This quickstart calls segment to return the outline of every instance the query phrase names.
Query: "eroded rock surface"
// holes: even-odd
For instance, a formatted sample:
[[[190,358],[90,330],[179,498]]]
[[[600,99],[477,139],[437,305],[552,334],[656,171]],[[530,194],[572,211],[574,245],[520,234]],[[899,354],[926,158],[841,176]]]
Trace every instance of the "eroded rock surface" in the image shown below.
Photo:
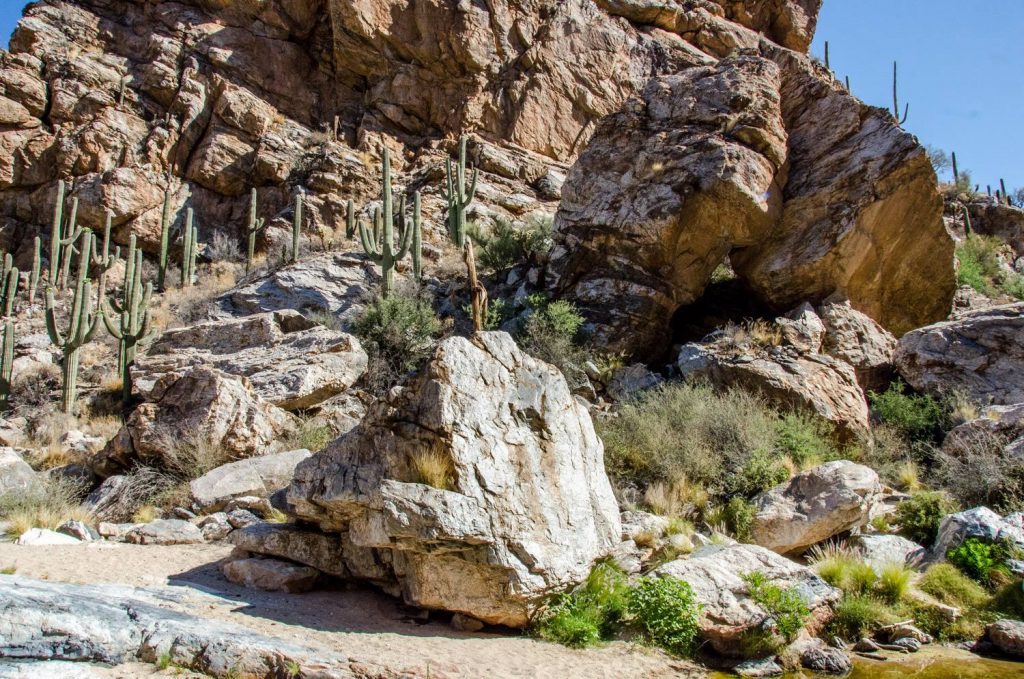
[[[211,513],[223,508],[236,498],[251,496],[258,498],[267,498],[275,492],[288,486],[292,479],[296,466],[311,455],[310,451],[302,449],[267,455],[235,461],[218,467],[189,483],[192,499],[202,512]]]
[[[343,536],[354,556],[374,561],[371,573],[383,567],[395,577],[408,604],[463,613],[488,623],[524,626],[539,595],[583,580],[594,560],[619,543],[621,529],[618,508],[604,472],[602,447],[585,406],[576,400],[559,370],[523,354],[506,333],[485,331],[470,339],[455,337],[444,340],[420,375],[388,399],[372,407],[360,426],[299,466],[287,496],[291,510],[298,518]],[[355,575],[368,566],[346,556],[346,564]]]

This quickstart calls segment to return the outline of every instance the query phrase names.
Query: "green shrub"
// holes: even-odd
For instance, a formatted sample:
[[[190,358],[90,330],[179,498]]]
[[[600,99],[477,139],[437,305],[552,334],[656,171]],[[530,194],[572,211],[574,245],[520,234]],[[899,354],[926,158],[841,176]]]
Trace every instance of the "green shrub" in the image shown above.
[[[993,551],[993,546],[976,538],[969,538],[960,545],[947,551],[946,557],[949,562],[958,568],[966,575],[976,581],[982,583],[988,583],[990,572],[999,565]]]
[[[509,304],[506,300],[499,298],[495,298],[488,301],[486,313],[483,319],[483,326],[484,330],[495,330],[500,328],[504,323],[512,318],[514,311],[513,305]],[[467,316],[472,317],[472,305],[468,304],[463,307],[464,312]]]
[[[913,574],[912,569],[901,563],[884,564],[880,570],[876,587],[876,591],[888,603],[895,604],[903,600],[908,592]]]
[[[898,616],[884,603],[870,596],[864,595],[846,595],[835,607],[833,617],[829,624],[829,634],[848,640],[858,640],[878,628],[896,621]]]
[[[982,587],[965,575],[953,565],[944,563],[932,565],[926,570],[918,584],[921,591],[931,595],[943,603],[964,608],[978,608],[984,605],[988,599],[988,594]]]
[[[674,578],[643,577],[630,592],[628,608],[630,615],[643,631],[650,642],[677,656],[684,657],[692,654],[697,633],[700,608],[689,584]]]
[[[810,610],[795,587],[783,588],[768,582],[765,573],[753,572],[742,576],[748,587],[751,599],[765,609],[775,621],[778,632],[790,643],[805,625],[810,614]]]
[[[599,563],[593,569],[585,582],[570,592],[557,596],[535,624],[534,630],[541,638],[568,646],[580,648],[591,645],[611,636],[624,614],[628,603],[629,587],[625,574],[612,563]]]
[[[898,505],[895,514],[896,523],[900,526],[901,532],[907,538],[925,546],[932,545],[937,536],[938,528],[944,516],[956,512],[959,508],[954,500],[945,493],[938,491],[926,491],[917,493]]]
[[[799,467],[805,467],[839,458],[836,449],[831,442],[832,428],[827,422],[818,418],[814,418],[804,413],[788,413],[781,418],[776,426],[777,436],[776,448],[779,454],[789,458]]]
[[[873,410],[882,421],[894,427],[910,440],[926,440],[939,442],[949,423],[949,418],[943,403],[928,395],[916,395],[906,393],[906,385],[901,381],[894,381],[885,392],[879,393],[873,392],[869,393],[869,399]]]
[[[733,496],[724,507],[723,518],[728,528],[739,542],[752,543],[752,526],[754,517],[757,512],[756,508],[752,503],[741,497]]]
[[[584,319],[572,303],[564,301],[550,301],[543,295],[532,295],[526,300],[527,316],[520,322],[517,337],[520,347],[532,356],[558,367],[573,388],[587,382],[583,368],[588,356],[579,343],[579,335]]]
[[[960,285],[970,286],[978,292],[989,297],[1008,295],[1024,300],[1024,281],[1022,277],[1010,271],[1001,263],[999,253],[1007,244],[997,237],[971,234],[958,245],[956,255],[960,265],[958,275]]]
[[[1018,620],[1024,620],[1024,581],[1019,579],[1002,587],[997,591],[988,604],[988,608],[1001,616],[1006,616]]]
[[[521,264],[535,263],[550,251],[553,244],[552,222],[550,218],[529,220],[525,226],[517,227],[508,220],[498,219],[491,229],[485,231],[475,226],[470,229],[470,234],[477,246],[477,256],[481,267],[486,270],[501,273]]]
[[[745,497],[751,497],[780,484],[786,481],[789,477],[789,471],[780,458],[763,451],[756,451],[753,455],[741,468],[735,479],[735,483],[732,490]]]
[[[388,299],[378,299],[369,304],[353,323],[353,332],[362,340],[370,358],[370,364],[367,371],[371,392],[384,393],[411,371],[416,370],[429,356],[434,346],[434,342],[442,327],[429,301],[422,297],[395,291]]]

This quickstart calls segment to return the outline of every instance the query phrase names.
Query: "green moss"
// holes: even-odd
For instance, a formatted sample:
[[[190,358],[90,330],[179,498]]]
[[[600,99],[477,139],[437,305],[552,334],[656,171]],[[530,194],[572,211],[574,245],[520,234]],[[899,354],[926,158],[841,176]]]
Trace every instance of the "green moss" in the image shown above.
[[[931,566],[923,575],[918,585],[921,590],[945,604],[974,609],[982,607],[988,600],[988,594],[981,586],[966,576],[958,569],[950,564],[942,563]]]

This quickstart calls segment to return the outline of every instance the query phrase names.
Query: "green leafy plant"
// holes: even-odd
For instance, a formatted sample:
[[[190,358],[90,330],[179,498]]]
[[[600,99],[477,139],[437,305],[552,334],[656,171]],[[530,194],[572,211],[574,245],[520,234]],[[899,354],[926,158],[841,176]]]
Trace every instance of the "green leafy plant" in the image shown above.
[[[936,539],[940,523],[946,515],[958,511],[959,507],[954,500],[945,493],[940,491],[924,491],[915,494],[898,505],[895,514],[895,521],[900,527],[902,534],[909,539],[926,546],[932,545]]]
[[[527,313],[520,325],[517,336],[520,346],[531,356],[552,364],[560,369],[572,386],[583,383],[585,379],[583,365],[587,358],[586,352],[578,344],[578,336],[584,320],[572,302],[549,300],[545,295],[532,295],[526,299]]]
[[[834,609],[834,615],[828,626],[829,633],[847,640],[859,639],[879,627],[896,622],[897,616],[893,610],[884,603],[871,596],[858,594],[844,596]]]
[[[1006,248],[1006,243],[994,236],[983,236],[972,232],[957,247],[956,254],[959,264],[958,278],[960,285],[965,285],[988,297],[1007,295],[1024,300],[1024,278],[1005,267],[1000,260],[1000,251]]]
[[[534,625],[534,630],[541,638],[568,646],[580,648],[595,644],[614,633],[626,610],[629,594],[629,585],[625,574],[616,566],[608,561],[596,565],[584,583],[569,592],[558,595],[544,611]]]
[[[982,583],[988,583],[990,572],[999,565],[992,545],[975,538],[969,538],[960,545],[947,551],[946,557],[949,562],[975,581]]]
[[[786,481],[789,477],[789,472],[777,455],[773,455],[765,451],[756,451],[752,457],[743,465],[735,479],[734,490],[746,497],[751,497],[780,484]]]
[[[725,506],[722,518],[737,540],[741,542],[752,542],[753,537],[752,532],[753,519],[757,511],[753,504],[742,497],[733,496]]]
[[[744,574],[743,578],[747,585],[751,599],[765,609],[771,616],[779,633],[790,643],[805,625],[810,614],[809,608],[795,587],[783,588],[769,582],[765,574],[757,571]]]
[[[891,425],[909,439],[939,442],[949,425],[948,414],[942,402],[928,395],[916,395],[906,393],[906,385],[901,381],[894,381],[886,391],[881,393],[871,392],[869,398],[872,408],[882,421]]]
[[[410,372],[418,368],[429,355],[442,328],[441,324],[428,300],[416,295],[397,293],[389,297],[376,300],[367,306],[352,324],[353,332],[363,341],[370,356],[371,364],[367,374],[373,381],[369,386],[378,393],[383,393]]]
[[[661,578],[648,576],[640,579],[629,593],[629,613],[642,630],[649,641],[674,655],[682,657],[692,655],[698,630],[698,620],[701,609],[689,584],[672,577]]]

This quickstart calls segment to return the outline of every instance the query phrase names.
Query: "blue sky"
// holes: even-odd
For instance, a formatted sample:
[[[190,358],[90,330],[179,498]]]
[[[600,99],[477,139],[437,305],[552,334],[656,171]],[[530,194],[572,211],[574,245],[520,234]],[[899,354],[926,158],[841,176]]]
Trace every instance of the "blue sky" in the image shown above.
[[[890,106],[892,60],[900,62],[900,100],[911,106],[905,127],[927,144],[957,152],[960,167],[970,169],[975,183],[996,185],[1002,176],[1011,188],[1024,186],[1024,0],[825,0],[812,53],[822,57],[824,40],[829,40],[831,66],[840,78],[849,75],[854,94],[873,105]],[[5,46],[24,5],[21,0],[0,0],[0,44]]]

